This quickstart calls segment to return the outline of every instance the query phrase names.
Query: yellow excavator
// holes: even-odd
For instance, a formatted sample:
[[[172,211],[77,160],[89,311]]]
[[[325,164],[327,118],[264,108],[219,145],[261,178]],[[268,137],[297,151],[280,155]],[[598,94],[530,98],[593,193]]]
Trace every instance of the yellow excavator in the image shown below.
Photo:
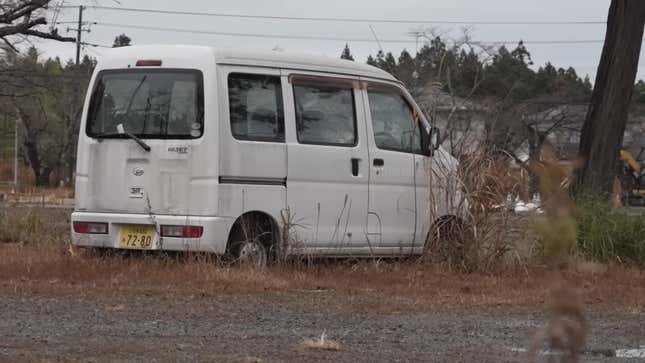
[[[642,148],[637,157],[634,157],[632,153],[624,149],[620,151],[620,158],[623,163],[623,172],[620,179],[623,193],[623,204],[630,206],[645,206],[645,167],[640,160],[643,155],[645,148]]]

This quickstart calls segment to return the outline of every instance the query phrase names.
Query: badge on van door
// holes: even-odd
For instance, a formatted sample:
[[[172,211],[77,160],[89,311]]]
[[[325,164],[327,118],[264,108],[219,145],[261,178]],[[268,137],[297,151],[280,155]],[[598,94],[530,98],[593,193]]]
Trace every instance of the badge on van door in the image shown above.
[[[164,158],[169,159],[188,159],[191,149],[189,145],[185,145],[169,144],[165,149]]]
[[[143,198],[144,196],[144,189],[143,187],[135,186],[129,188],[129,197],[132,198]]]
[[[134,167],[132,171],[133,175],[138,176],[140,176],[144,175],[144,169],[139,167]]]

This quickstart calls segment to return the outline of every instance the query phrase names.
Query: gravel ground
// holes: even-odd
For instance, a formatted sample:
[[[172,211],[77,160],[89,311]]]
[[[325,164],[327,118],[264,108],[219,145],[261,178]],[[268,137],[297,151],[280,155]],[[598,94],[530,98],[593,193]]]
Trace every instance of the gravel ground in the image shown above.
[[[528,357],[517,348],[526,347],[531,333],[543,322],[541,314],[532,312],[489,310],[474,311],[462,308],[451,310],[383,313],[365,308],[365,298],[323,291],[209,296],[146,295],[84,296],[0,295],[0,361],[107,362],[199,361],[218,362],[291,362],[314,361],[359,362],[445,361],[452,362],[526,362]],[[600,352],[622,348],[637,348],[645,344],[645,313],[641,311],[611,311],[599,308],[588,315],[593,325],[588,350]],[[303,339],[320,337],[323,332],[341,345],[338,351],[311,350],[302,346]],[[586,353],[582,359],[586,362],[626,362],[631,360]]]

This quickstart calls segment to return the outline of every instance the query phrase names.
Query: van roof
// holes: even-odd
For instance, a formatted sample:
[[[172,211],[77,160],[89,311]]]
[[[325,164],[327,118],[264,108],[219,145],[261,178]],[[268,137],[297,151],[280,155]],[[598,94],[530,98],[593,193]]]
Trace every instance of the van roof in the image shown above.
[[[113,48],[106,51],[99,61],[107,68],[121,62],[118,60],[147,59],[162,59],[171,58],[176,60],[181,58],[186,59],[199,59],[199,56],[204,56],[208,53],[212,54],[216,63],[221,64],[260,66],[275,68],[283,68],[353,75],[375,78],[398,82],[392,75],[378,68],[362,63],[322,56],[318,56],[280,51],[275,51],[217,48],[205,46],[171,45],[144,45]]]

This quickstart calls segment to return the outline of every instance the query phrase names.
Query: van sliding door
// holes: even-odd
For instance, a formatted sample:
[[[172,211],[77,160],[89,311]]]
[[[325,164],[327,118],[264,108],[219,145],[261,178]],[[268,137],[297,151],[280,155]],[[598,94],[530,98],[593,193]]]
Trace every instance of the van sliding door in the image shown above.
[[[358,78],[336,78],[313,74],[303,75],[283,70],[283,80],[285,100],[286,137],[288,154],[287,191],[287,204],[292,222],[292,234],[300,245],[325,253],[343,252],[370,253],[367,247],[366,226],[368,199],[368,180],[369,174],[367,145],[362,95],[358,87]]]

